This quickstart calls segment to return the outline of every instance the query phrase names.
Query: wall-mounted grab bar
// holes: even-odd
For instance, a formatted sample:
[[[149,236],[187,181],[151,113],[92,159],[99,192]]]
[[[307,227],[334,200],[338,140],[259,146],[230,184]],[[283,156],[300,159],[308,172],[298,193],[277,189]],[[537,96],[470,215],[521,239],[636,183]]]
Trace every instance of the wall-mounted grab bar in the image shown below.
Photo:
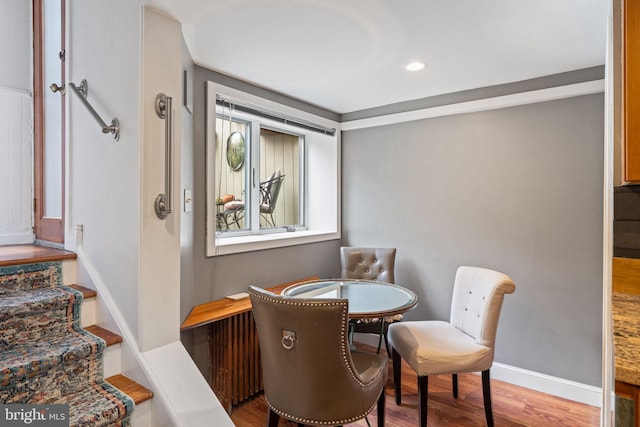
[[[158,116],[165,120],[165,193],[158,194],[155,201],[155,211],[158,218],[165,219],[172,211],[172,196],[173,174],[173,133],[172,98],[163,93],[159,93],[156,98],[155,105],[155,109]]]
[[[111,121],[111,125],[109,126],[104,122],[91,105],[86,99],[88,92],[88,84],[86,80],[87,79],[83,79],[79,87],[72,83],[68,84],[79,97],[82,102],[99,124],[102,128],[102,133],[113,133],[116,140],[119,140],[119,134],[120,136],[119,127],[119,122],[117,118],[115,118]]]

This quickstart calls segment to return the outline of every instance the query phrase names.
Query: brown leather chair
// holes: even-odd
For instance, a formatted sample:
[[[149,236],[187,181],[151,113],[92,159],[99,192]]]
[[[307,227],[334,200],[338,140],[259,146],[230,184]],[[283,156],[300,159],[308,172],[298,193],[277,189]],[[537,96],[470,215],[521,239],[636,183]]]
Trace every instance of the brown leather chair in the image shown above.
[[[348,339],[348,301],[344,299],[303,299],[282,297],[251,285],[249,292],[259,337],[265,398],[269,408],[268,426],[277,427],[280,416],[303,425],[340,425],[353,422],[366,416],[377,403],[378,427],[384,426],[385,397],[384,388],[387,377],[387,358],[375,354],[350,350]]]
[[[389,283],[394,283],[394,271],[396,252],[396,248],[371,248],[349,247],[340,247],[341,263],[341,278],[376,280]],[[389,324],[402,319],[402,315],[398,315],[392,317],[352,322],[352,332],[375,334],[379,334],[379,339],[377,351],[379,353],[382,341],[384,339],[389,357],[391,357],[389,346],[387,340],[387,330]]]
[[[515,292],[515,285],[510,277],[504,274],[484,268],[461,266],[456,272],[450,314],[450,321],[408,321],[389,325],[388,337],[393,350],[393,363],[396,403],[401,405],[401,359],[405,360],[418,375],[419,414],[420,426],[425,427],[427,423],[427,407],[428,375],[452,374],[453,397],[458,398],[457,373],[481,371],[485,413],[488,427],[493,427],[489,370],[493,363],[495,342],[498,322],[505,294],[509,294]]]

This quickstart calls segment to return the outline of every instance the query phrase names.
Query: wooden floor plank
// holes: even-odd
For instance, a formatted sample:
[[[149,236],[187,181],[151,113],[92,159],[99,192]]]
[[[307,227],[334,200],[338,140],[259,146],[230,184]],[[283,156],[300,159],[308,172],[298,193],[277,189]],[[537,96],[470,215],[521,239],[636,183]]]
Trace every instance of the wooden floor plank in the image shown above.
[[[530,426],[556,426],[579,427],[599,426],[600,409],[598,408],[491,379],[493,412],[495,425],[503,427]],[[428,427],[466,427],[486,425],[482,395],[481,376],[474,374],[459,374],[459,399],[453,399],[451,388],[451,375],[433,376],[429,378],[428,417]],[[417,378],[414,371],[403,361],[402,366],[402,406],[395,405],[392,370],[389,362],[389,379],[385,388],[386,397],[386,427],[415,427],[418,423],[418,411]],[[234,408],[231,417],[236,427],[250,427],[265,425],[268,409],[262,393],[255,398]],[[367,416],[371,426],[376,426],[376,409]],[[290,427],[298,425],[281,418],[279,425]],[[347,425],[362,427],[368,426],[365,419]]]

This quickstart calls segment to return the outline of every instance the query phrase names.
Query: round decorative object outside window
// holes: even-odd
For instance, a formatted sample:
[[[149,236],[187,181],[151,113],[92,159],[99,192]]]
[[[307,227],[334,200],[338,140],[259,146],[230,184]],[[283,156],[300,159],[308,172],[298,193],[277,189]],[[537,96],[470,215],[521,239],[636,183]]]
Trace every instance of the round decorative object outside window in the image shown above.
[[[243,135],[239,132],[234,132],[230,134],[227,140],[227,144],[226,153],[227,162],[230,168],[235,171],[241,169],[244,163],[245,149],[245,143]]]

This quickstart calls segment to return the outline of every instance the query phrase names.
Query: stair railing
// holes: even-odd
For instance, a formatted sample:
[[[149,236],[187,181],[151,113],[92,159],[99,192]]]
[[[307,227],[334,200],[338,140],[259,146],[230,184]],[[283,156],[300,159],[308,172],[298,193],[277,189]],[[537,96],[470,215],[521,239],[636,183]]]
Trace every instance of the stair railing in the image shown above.
[[[107,125],[104,121],[98,114],[86,98],[88,93],[88,84],[85,78],[81,82],[80,86],[76,86],[73,82],[68,84],[78,96],[84,105],[102,128],[102,133],[113,133],[116,140],[119,140],[119,122],[117,118],[112,119],[111,125]],[[62,91],[63,89],[54,84],[50,87],[53,92]]]

